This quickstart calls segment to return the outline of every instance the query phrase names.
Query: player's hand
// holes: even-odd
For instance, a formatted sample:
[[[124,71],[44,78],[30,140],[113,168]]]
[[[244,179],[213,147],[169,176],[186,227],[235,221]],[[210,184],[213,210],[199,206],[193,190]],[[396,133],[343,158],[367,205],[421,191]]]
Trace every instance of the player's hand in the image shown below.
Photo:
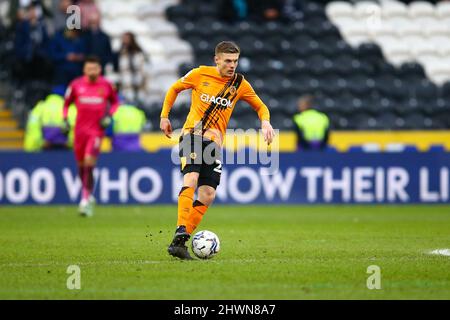
[[[104,129],[108,128],[111,124],[112,123],[112,119],[110,115],[107,115],[103,117],[100,122],[101,127]]]
[[[67,136],[69,134],[70,130],[70,125],[67,119],[64,119],[63,124],[61,128],[62,133]]]
[[[167,118],[161,118],[160,123],[160,128],[163,133],[170,139],[171,139],[171,135],[173,130],[169,119]]]
[[[261,124],[262,132],[264,137],[264,141],[266,141],[269,146],[272,142],[275,135],[274,129],[272,127],[269,121],[265,120],[263,120]]]

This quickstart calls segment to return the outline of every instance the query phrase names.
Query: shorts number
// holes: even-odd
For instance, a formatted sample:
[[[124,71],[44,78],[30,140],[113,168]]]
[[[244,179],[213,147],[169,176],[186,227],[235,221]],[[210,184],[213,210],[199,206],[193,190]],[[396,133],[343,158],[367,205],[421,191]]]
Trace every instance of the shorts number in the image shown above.
[[[220,160],[216,159],[215,162],[218,165],[212,170],[219,173],[220,175],[222,172],[222,164]]]

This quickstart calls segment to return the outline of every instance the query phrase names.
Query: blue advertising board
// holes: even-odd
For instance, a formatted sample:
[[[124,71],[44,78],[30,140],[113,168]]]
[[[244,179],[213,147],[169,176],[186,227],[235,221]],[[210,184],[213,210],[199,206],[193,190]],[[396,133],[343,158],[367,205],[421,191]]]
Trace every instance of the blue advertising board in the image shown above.
[[[287,153],[276,154],[276,161],[262,163],[242,164],[224,162],[221,183],[217,190],[216,203],[239,204],[317,204],[336,203],[364,204],[449,203],[449,186],[450,154],[441,152],[431,153]],[[101,154],[96,172],[95,195],[99,204],[176,204],[178,193],[182,185],[182,177],[178,165],[172,161],[171,150],[164,150],[156,153],[119,153]],[[72,152],[54,152],[30,154],[24,153],[0,153],[0,204],[73,204],[79,201],[81,190],[81,183],[77,175],[76,164]]]

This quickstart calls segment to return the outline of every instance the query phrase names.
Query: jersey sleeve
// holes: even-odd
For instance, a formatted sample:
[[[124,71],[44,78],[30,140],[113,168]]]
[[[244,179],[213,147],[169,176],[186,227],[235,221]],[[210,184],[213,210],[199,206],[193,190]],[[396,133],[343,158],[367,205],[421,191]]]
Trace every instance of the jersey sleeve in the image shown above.
[[[74,102],[75,98],[74,88],[74,84],[75,83],[71,82],[68,87],[65,94],[65,97],[63,109],[63,119],[67,119],[68,115],[69,106]]]
[[[257,112],[258,116],[261,121],[265,120],[270,121],[270,113],[268,108],[255,92],[251,85],[250,84],[247,80],[244,80],[242,84],[243,86],[243,93],[240,99],[246,102]]]
[[[199,83],[200,73],[199,68],[195,68],[190,71],[184,76],[177,80],[169,89],[165,97],[161,114],[160,116],[163,118],[167,118],[179,92],[189,89],[195,89]]]
[[[110,106],[109,115],[111,115],[112,116],[117,110],[119,106],[119,100],[118,95],[116,91],[111,84],[111,83],[108,82],[108,86],[110,91],[109,98]]]

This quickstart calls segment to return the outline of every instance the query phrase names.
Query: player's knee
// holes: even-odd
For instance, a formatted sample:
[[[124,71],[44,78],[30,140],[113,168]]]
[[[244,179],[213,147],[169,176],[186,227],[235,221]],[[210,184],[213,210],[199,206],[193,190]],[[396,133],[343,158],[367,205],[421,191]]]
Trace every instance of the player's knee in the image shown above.
[[[96,158],[92,157],[86,157],[84,161],[85,166],[95,166],[96,164]]]
[[[213,202],[215,198],[216,192],[214,188],[210,187],[206,188],[202,188],[200,191],[199,189],[199,201],[200,201],[207,206],[211,205]]]
[[[195,189],[197,188],[198,178],[198,173],[194,172],[190,173],[188,173],[184,175],[183,181],[183,185],[186,186],[191,187]]]

